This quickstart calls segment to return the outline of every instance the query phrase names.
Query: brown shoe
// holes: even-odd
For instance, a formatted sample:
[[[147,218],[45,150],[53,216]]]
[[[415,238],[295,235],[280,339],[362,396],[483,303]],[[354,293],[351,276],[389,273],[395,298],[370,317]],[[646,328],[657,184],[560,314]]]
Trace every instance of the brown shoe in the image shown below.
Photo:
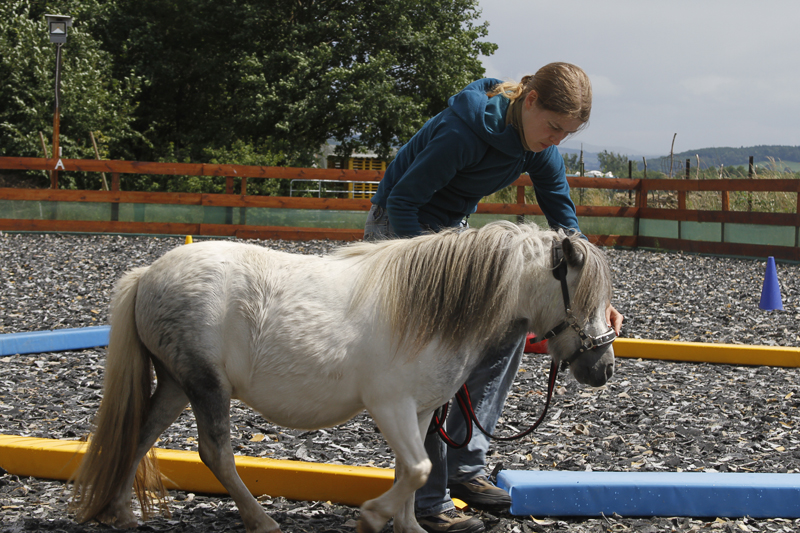
[[[417,521],[422,528],[429,533],[482,533],[485,529],[483,522],[474,516],[469,516],[455,509],[450,509],[439,514],[423,517],[417,517]]]
[[[511,505],[511,499],[509,494],[505,490],[501,489],[490,483],[486,476],[479,476],[466,482],[448,485],[451,497],[460,499],[472,507],[480,509],[499,511],[507,511]]]

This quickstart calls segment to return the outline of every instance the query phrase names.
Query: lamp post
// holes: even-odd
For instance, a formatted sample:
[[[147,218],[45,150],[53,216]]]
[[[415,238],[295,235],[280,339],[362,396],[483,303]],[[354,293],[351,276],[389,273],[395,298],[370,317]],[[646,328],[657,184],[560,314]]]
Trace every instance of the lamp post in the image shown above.
[[[45,16],[47,21],[50,41],[56,45],[55,88],[55,103],[53,125],[53,160],[60,157],[59,135],[60,121],[60,79],[61,51],[62,45],[66,43],[67,33],[67,28],[72,27],[72,20],[71,16],[47,14]],[[58,189],[58,171],[54,169],[51,173],[51,188]]]

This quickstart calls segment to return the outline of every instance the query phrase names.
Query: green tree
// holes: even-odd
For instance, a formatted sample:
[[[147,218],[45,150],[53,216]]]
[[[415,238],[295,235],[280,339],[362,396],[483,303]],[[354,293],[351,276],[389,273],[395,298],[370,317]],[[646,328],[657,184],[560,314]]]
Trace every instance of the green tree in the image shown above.
[[[286,155],[287,160],[310,164],[310,155],[331,137],[339,141],[341,155],[362,147],[376,150],[386,158],[396,144],[407,141],[426,119],[446,107],[446,98],[484,73],[478,55],[491,55],[497,46],[480,40],[487,35],[487,23],[478,24],[477,0],[248,0],[240,2],[220,2],[216,0],[119,0],[102,6],[93,28],[115,58],[115,76],[132,71],[148,80],[142,92],[136,125],[152,142],[152,148],[142,142],[137,148],[142,157],[153,160],[165,155],[172,145],[180,158],[203,160],[206,148],[218,149],[239,140]]]
[[[565,163],[566,173],[573,174],[580,171],[580,162],[578,154],[570,154],[566,153],[561,155]]]
[[[627,177],[628,173],[628,155],[618,154],[604,150],[597,155],[600,165],[601,170],[605,173],[612,172],[615,177]]]
[[[39,132],[43,133],[46,139],[52,139],[53,127],[55,61],[55,45],[50,44],[44,12],[56,12],[76,16],[75,24],[69,31],[67,44],[62,47],[60,144],[65,158],[95,158],[89,132],[95,132],[103,157],[124,157],[130,153],[127,149],[133,139],[140,137],[131,126],[140,79],[129,74],[114,79],[111,75],[111,63],[108,53],[101,50],[97,41],[87,32],[79,17],[97,7],[97,0],[68,1],[48,4],[31,0],[6,0],[0,4],[0,155],[38,157],[43,156]],[[71,174],[62,182],[66,187],[78,185],[77,181],[91,179],[94,187],[96,178]]]

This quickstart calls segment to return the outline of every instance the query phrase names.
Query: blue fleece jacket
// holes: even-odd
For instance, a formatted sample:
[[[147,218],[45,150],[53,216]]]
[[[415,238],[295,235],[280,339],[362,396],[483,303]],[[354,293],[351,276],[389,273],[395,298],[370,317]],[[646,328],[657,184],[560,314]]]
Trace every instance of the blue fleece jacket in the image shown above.
[[[486,93],[502,81],[497,79],[483,79],[472,83],[449,99],[449,107],[426,123],[399,151],[387,170],[371,202],[387,209],[390,223],[399,237],[415,236],[428,229],[437,230],[458,225],[464,217],[474,213],[481,198],[507,187],[525,171],[531,176],[538,202],[551,226],[580,231],[574,205],[570,198],[563,160],[555,145],[537,153],[524,150],[517,132],[505,119],[510,100],[500,95],[488,99]]]

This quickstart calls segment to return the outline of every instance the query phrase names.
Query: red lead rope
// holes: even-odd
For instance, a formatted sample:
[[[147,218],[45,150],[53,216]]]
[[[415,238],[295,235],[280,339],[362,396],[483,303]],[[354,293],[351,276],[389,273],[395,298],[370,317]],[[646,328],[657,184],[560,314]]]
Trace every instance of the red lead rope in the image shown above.
[[[560,364],[554,361],[551,364],[546,401],[543,411],[538,419],[532,426],[520,433],[509,437],[504,437],[493,435],[483,428],[475,415],[467,385],[463,385],[456,394],[455,399],[460,409],[467,428],[467,433],[464,441],[460,444],[455,442],[446,432],[444,425],[449,407],[449,403],[442,406],[441,413],[434,413],[432,422],[434,426],[430,432],[438,432],[443,441],[449,446],[455,448],[461,448],[467,445],[471,439],[473,432],[472,427],[473,423],[483,434],[492,439],[504,441],[519,439],[529,434],[541,424],[547,412],[553,393]]]

